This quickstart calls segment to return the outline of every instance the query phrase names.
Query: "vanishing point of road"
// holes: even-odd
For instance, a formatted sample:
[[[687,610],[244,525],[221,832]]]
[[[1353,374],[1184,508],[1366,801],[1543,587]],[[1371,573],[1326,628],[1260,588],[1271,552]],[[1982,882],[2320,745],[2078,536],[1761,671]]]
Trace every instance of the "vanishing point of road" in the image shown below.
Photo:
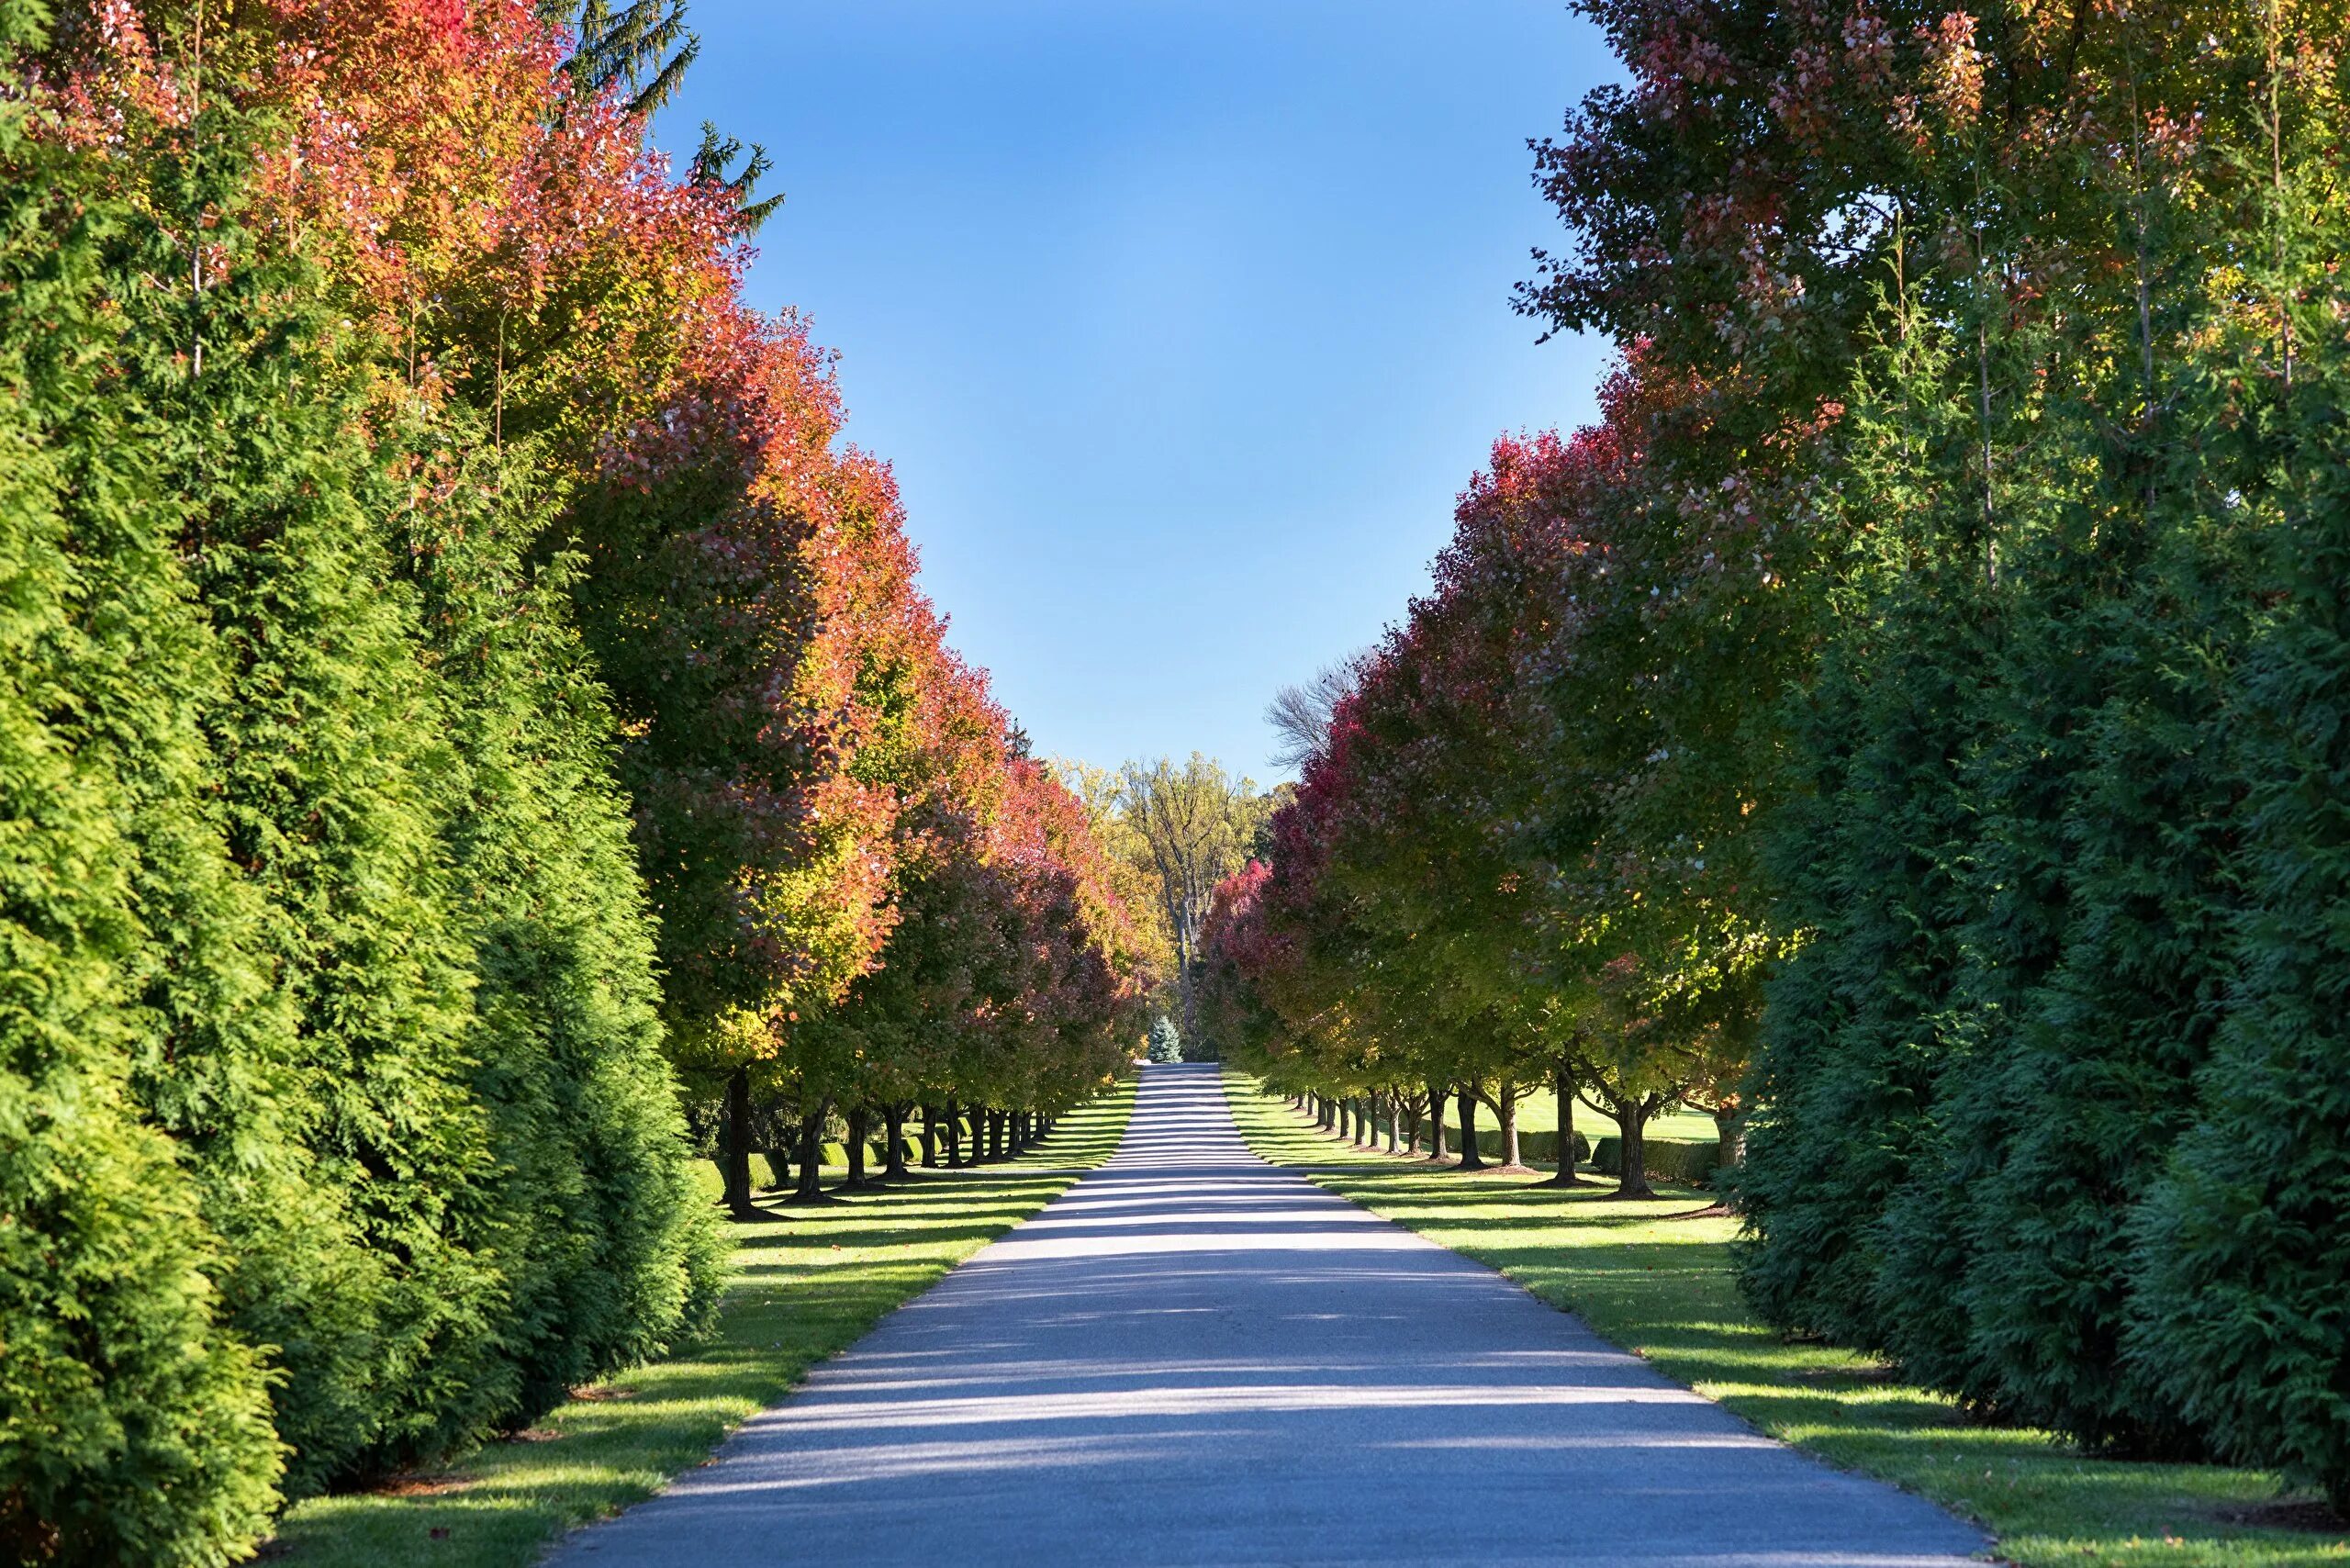
[[[1258,1159],[1239,1139],[1214,1065],[1149,1068],[1116,1158],[891,1316],[654,1500],[571,1537],[551,1561],[565,1568],[916,1568],[1475,1563],[1713,1568],[1937,1568],[1980,1561],[1982,1533],[1906,1492],[1844,1473],[1766,1438],[1489,1270]]]

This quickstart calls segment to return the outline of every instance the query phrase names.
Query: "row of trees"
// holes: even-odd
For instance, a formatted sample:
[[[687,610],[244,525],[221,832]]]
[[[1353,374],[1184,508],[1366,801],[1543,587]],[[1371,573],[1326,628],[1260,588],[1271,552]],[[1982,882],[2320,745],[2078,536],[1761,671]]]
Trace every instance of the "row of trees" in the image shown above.
[[[1200,989],[1208,919],[1218,883],[1240,870],[1259,849],[1270,813],[1286,795],[1285,787],[1263,793],[1246,776],[1236,776],[1215,760],[1195,752],[1182,764],[1164,756],[1149,763],[1128,761],[1114,772],[1079,762],[1062,765],[1063,779],[1086,803],[1130,908],[1136,909],[1158,990],[1152,1002],[1182,1039],[1200,1048]]]
[[[280,1504],[524,1424],[576,1386],[695,1333],[714,1308],[724,1249],[687,1149],[676,1071],[782,1083],[803,1107],[953,1099],[1033,1117],[1091,1093],[1140,1039],[1136,943],[1082,807],[1022,745],[920,594],[888,469],[844,445],[829,362],[797,318],[752,312],[739,291],[764,156],[711,136],[682,177],[645,146],[645,121],[691,55],[675,5],[434,0],[49,5],[0,3],[0,1553],[28,1563],[204,1563],[242,1556]]]
[[[2338,4],[1839,6],[1591,0],[1630,78],[1592,95],[1539,153],[1539,179],[1573,236],[1519,299],[1550,326],[1610,331],[1625,353],[1595,429],[1503,443],[1467,495],[1432,588],[1350,680],[1261,867],[1219,893],[1217,1014],[1282,1083],[1326,1091],[1562,1070],[1624,1116],[1677,1099],[1747,1113],[1742,1282],[1772,1321],[1874,1350],[1989,1415],[2047,1426],[2109,1452],[2226,1456],[2350,1495],[2350,1099],[2344,1029],[2344,574],[2345,72]]]

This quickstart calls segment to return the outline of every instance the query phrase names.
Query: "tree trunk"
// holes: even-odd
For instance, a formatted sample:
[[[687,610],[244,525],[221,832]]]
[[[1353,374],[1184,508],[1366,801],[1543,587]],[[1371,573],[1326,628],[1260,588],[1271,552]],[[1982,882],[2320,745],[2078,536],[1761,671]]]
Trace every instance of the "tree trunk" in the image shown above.
[[[1554,1070],[1554,1092],[1556,1097],[1559,1150],[1557,1172],[1548,1185],[1572,1187],[1584,1184],[1576,1170],[1574,1151],[1573,1104],[1574,1083],[1570,1073],[1561,1068]]]
[[[1718,1162],[1723,1167],[1742,1165],[1745,1143],[1745,1114],[1742,1107],[1717,1107],[1711,1114],[1716,1125],[1720,1147]]]
[[[1483,1170],[1485,1166],[1478,1142],[1475,1127],[1476,1092],[1473,1086],[1463,1086],[1459,1093],[1460,1158],[1458,1168],[1463,1171]]]
[[[885,1123],[887,1144],[883,1174],[886,1180],[903,1181],[909,1173],[903,1159],[903,1129],[910,1107],[901,1102],[886,1107]]]
[[[992,1160],[1002,1159],[1005,1155],[1005,1131],[1006,1113],[991,1109],[987,1113],[989,1158]]]
[[[1386,1152],[1392,1156],[1400,1152],[1404,1117],[1404,1097],[1400,1092],[1391,1090],[1387,1096],[1389,1118],[1386,1134]]]
[[[1327,1131],[1333,1128],[1335,1118],[1335,1109],[1329,1096],[1316,1093],[1317,1109],[1316,1121],[1322,1130]]]
[[[1427,1086],[1429,1109],[1429,1159],[1442,1161],[1447,1154],[1443,1115],[1445,1094],[1441,1085],[1432,1082]]]
[[[1416,1153],[1423,1122],[1422,1108],[1416,1094],[1407,1096],[1399,1090],[1396,1098],[1401,1137],[1400,1140],[1402,1150]],[[1392,1140],[1391,1150],[1394,1150],[1396,1146]]]
[[[800,1123],[800,1161],[797,1185],[792,1202],[817,1202],[826,1198],[821,1184],[822,1138],[824,1122],[830,1108],[830,1099],[820,1099],[801,1117]]]
[[[921,1108],[922,1144],[921,1165],[926,1169],[935,1169],[939,1162],[938,1109],[934,1103],[924,1103]]]
[[[869,1185],[866,1173],[866,1160],[869,1110],[861,1105],[848,1113],[846,1147],[847,1174],[843,1186],[853,1191]]]
[[[1357,1143],[1362,1147],[1376,1149],[1379,1133],[1377,1126],[1378,1100],[1375,1094],[1363,1097]]]
[[[1647,1098],[1619,1100],[1610,1096],[1609,1103],[1619,1126],[1621,1173],[1616,1197],[1623,1199],[1652,1199],[1655,1195],[1645,1172],[1644,1145],[1645,1126],[1653,1107]]]
[[[726,1130],[722,1172],[723,1200],[731,1216],[739,1221],[756,1221],[766,1217],[752,1203],[749,1158],[751,1131],[748,1067],[737,1067],[729,1073],[726,1082],[725,1102]]]
[[[1517,1115],[1517,1090],[1514,1083],[1505,1081],[1501,1088],[1498,1098],[1501,1126],[1502,1163],[1505,1168],[1522,1169]]]
[[[946,1168],[957,1169],[962,1165],[961,1153],[962,1142],[960,1111],[955,1100],[950,1097],[943,1107],[941,1136],[944,1141],[944,1156]]]

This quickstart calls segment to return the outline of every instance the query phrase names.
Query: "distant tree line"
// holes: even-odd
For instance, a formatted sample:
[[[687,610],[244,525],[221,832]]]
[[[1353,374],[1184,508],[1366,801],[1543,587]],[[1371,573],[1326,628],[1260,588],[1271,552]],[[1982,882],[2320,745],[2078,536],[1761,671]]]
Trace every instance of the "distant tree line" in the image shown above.
[[[888,468],[843,444],[830,363],[795,318],[751,311],[740,292],[765,156],[711,135],[682,178],[646,147],[644,120],[691,54],[673,4],[534,8],[521,0],[0,4],[0,1556],[26,1563],[214,1563],[243,1558],[284,1500],[352,1483],[527,1423],[574,1387],[677,1343],[711,1319],[725,1247],[688,1148],[677,1079],[784,1097],[809,1122],[956,1102],[1018,1138],[1100,1087],[1143,1037],[1136,938],[1081,805],[1033,758],[921,596]],[[729,1197],[748,1213],[743,1116],[730,1122]]]
[[[1612,333],[1622,357],[1593,429],[1502,442],[1465,495],[1430,589],[1350,672],[1261,864],[1220,887],[1207,940],[1208,1020],[1282,1087],[1337,1096],[1506,1092],[1529,1081],[1590,1095],[1624,1126],[1628,1191],[1640,1188],[1639,1123],[1669,1104],[1712,1108],[1745,1160],[1726,1180],[1746,1219],[1740,1280],[1771,1321],[1871,1350],[1987,1417],[2053,1428],[2099,1453],[2218,1458],[2274,1469],[2350,1508],[2350,457],[2344,16],[2340,4],[1801,7],[1587,0],[1628,69],[1538,148],[1538,180],[1572,235],[1519,298],[1549,328]]]

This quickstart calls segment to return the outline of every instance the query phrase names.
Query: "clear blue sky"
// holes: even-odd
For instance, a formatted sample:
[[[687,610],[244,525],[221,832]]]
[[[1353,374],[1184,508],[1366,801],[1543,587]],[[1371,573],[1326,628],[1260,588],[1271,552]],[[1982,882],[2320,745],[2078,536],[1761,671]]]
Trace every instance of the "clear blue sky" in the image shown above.
[[[757,305],[799,305],[839,356],[851,438],[896,467],[928,589],[1041,751],[1103,763],[1200,749],[1269,780],[1263,707],[1276,687],[1376,638],[1422,585],[1458,493],[1499,432],[1588,420],[1605,350],[1563,339],[1545,345],[1507,304],[1531,248],[1561,233],[1530,184],[1526,138],[1554,131],[1572,100],[1616,70],[1595,31],[1551,0],[690,0],[704,52],[655,133],[675,152],[689,151],[702,119],[770,149],[787,203],[764,230],[750,290]]]

